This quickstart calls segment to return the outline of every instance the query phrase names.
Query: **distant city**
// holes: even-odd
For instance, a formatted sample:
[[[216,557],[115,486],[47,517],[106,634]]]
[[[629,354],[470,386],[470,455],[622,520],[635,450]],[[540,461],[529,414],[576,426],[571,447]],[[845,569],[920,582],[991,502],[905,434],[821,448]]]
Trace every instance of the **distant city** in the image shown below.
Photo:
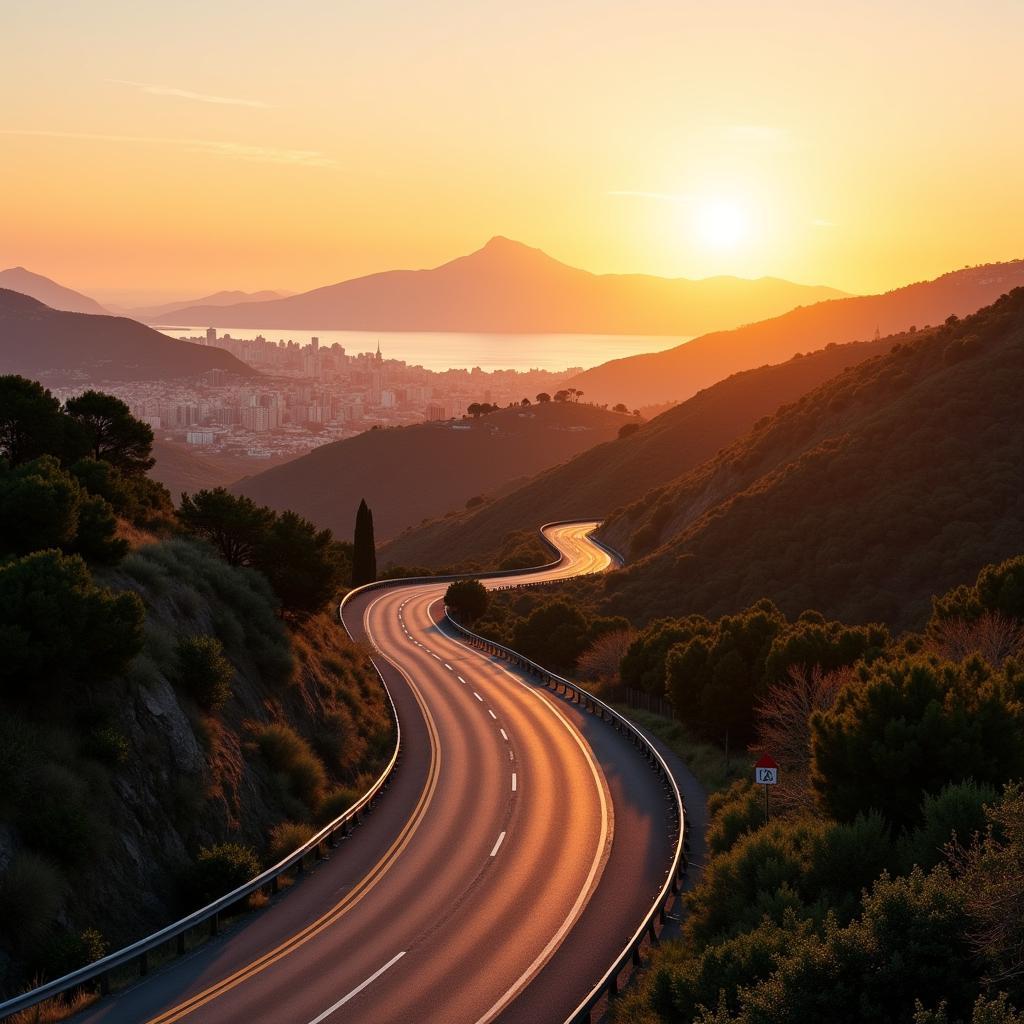
[[[251,339],[236,338],[210,327],[202,337],[183,337],[179,340],[222,348],[265,375],[256,379],[243,379],[223,370],[210,370],[197,380],[110,382],[101,386],[126,402],[134,415],[150,424],[159,440],[184,444],[198,453],[269,461],[299,455],[330,441],[351,437],[372,428],[461,418],[473,402],[502,406],[556,391],[561,383],[583,370],[574,366],[561,372],[465,369],[438,372],[385,357],[378,344],[377,351],[350,354],[339,344],[321,347],[317,336],[304,345],[291,340],[270,341],[261,335]],[[52,388],[62,401],[86,390],[84,385]]]

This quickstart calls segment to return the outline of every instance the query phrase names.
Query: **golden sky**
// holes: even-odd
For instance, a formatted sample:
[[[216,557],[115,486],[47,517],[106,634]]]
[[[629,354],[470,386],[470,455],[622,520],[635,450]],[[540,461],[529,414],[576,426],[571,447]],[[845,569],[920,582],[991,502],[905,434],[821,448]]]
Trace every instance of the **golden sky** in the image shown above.
[[[1020,60],[1024,5],[1019,0],[842,2],[526,0],[335,0],[251,1],[49,0],[5,8],[0,51],[0,268],[20,264],[107,299],[178,297],[224,288],[301,290],[382,269],[436,265],[504,233],[589,270],[689,276],[772,275],[859,291],[881,290],[961,266],[1024,256],[1024,81]]]

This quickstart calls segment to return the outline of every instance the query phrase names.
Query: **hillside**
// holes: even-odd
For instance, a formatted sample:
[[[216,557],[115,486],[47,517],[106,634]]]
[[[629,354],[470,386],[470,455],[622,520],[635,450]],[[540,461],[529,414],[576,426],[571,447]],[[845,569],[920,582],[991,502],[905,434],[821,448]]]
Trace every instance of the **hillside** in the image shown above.
[[[48,384],[188,377],[219,368],[246,377],[257,376],[256,372],[224,350],[175,340],[130,319],[59,311],[23,294],[0,288],[0,373],[15,373],[44,380]]]
[[[276,509],[291,508],[342,537],[350,537],[359,500],[364,497],[372,509],[378,542],[421,520],[463,506],[468,500],[487,494],[517,478],[532,475],[616,436],[621,426],[633,418],[591,406],[552,402],[525,407],[505,408],[475,421],[444,421],[399,428],[368,431],[353,438],[325,445],[298,459],[237,483],[230,489]]]
[[[544,521],[576,517],[603,516],[700,464],[786,402],[793,401],[842,370],[890,348],[891,340],[838,345],[780,364],[739,373],[703,391],[643,425],[636,433],[587,449],[569,462],[546,471],[507,495],[481,507],[413,529],[383,547],[380,553],[381,564],[443,566],[455,560],[491,562],[507,534]]]
[[[265,470],[292,460],[292,455],[276,456],[271,460],[255,460],[241,456],[200,454],[185,444],[157,439],[153,443],[152,454],[156,461],[148,473],[151,478],[160,482],[168,489],[174,502],[179,502],[182,493],[228,485],[249,474],[255,464]]]
[[[23,267],[16,267],[0,271],[0,289],[8,289],[31,297],[55,309],[72,312],[103,315],[109,313],[104,307],[89,297],[63,286],[48,278],[29,271]]]
[[[831,288],[800,285],[772,278],[753,280],[723,277],[702,280],[670,279],[641,275],[597,275],[562,264],[536,249],[498,236],[478,251],[433,269],[389,271],[354,279],[274,301],[223,306],[197,305],[174,312],[174,324],[243,328],[263,328],[536,333],[655,334],[690,335],[775,315],[799,304],[815,302],[842,294]]]
[[[1024,259],[1012,262],[964,269],[880,295],[840,298],[792,310],[780,316],[728,331],[719,330],[666,351],[617,359],[585,371],[566,384],[583,390],[588,399],[597,402],[623,402],[633,408],[670,400],[680,401],[732,373],[768,362],[779,362],[801,351],[815,350],[831,342],[841,343],[900,332],[910,327],[941,323],[951,314],[970,315],[1012,288],[1024,284]]]
[[[1020,401],[1024,380],[1024,288],[1019,288],[979,313],[894,345],[891,352],[850,369],[778,413],[701,466],[612,516],[601,530],[605,539],[641,559],[610,579],[606,605],[637,620],[696,611],[715,615],[749,606],[766,595],[792,616],[809,607],[848,622],[884,621],[897,627],[920,627],[929,612],[929,596],[974,576],[982,565],[1019,553],[1024,526],[1024,420]]]
[[[125,309],[125,314],[135,319],[154,322],[179,310],[197,306],[223,306],[249,302],[261,302],[282,298],[286,293],[269,290],[246,292],[238,290],[224,290],[209,295],[187,300],[181,300],[146,306]]]

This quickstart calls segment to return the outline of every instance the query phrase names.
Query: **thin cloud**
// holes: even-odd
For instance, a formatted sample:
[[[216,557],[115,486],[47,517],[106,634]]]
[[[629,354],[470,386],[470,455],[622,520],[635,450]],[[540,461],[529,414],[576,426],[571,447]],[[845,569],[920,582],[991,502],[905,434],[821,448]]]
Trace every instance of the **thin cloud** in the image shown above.
[[[283,149],[215,140],[170,138],[43,130],[32,130],[0,129],[0,135],[53,138],[75,140],[165,146],[180,148],[190,152],[217,156],[250,162],[267,163],[312,167],[334,167],[336,162],[319,151]]]
[[[818,218],[812,221],[813,226],[823,228],[834,228],[838,226],[835,222],[826,219]]]
[[[111,83],[134,87],[147,94],[156,96],[177,98],[211,104],[235,106],[264,109],[272,109],[276,106],[262,101],[200,93],[181,88],[138,82],[129,80],[107,79]]]

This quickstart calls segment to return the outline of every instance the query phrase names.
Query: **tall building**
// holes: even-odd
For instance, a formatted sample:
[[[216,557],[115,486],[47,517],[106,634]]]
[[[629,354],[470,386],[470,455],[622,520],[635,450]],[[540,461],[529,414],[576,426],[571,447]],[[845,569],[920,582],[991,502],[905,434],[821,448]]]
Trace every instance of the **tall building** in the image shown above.
[[[211,327],[206,330],[206,340],[207,344],[214,344],[217,339],[217,332],[215,328]]]

